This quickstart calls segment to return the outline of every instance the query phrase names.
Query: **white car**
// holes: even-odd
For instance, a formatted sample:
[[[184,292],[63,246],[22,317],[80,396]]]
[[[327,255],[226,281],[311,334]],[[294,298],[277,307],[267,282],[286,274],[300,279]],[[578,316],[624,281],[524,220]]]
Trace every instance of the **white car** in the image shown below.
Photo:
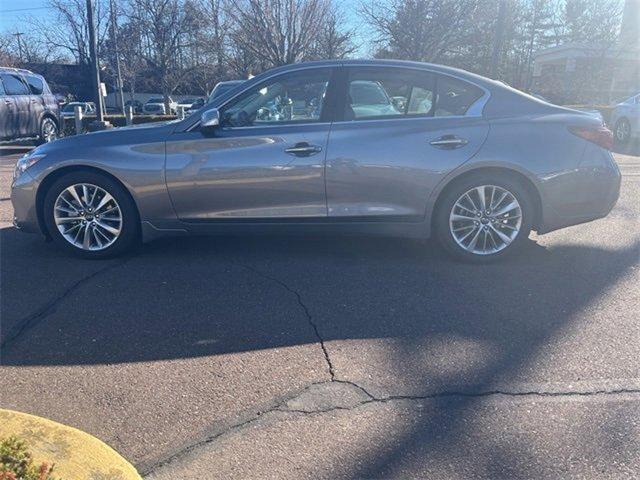
[[[61,110],[60,115],[63,118],[75,118],[75,107],[78,106],[82,107],[82,112],[84,116],[91,115],[95,115],[95,106],[93,102],[70,102],[64,106]]]
[[[614,135],[616,141],[620,144],[627,144],[632,138],[640,136],[640,92],[617,105],[612,113],[610,122]]]
[[[175,114],[177,110],[177,103],[169,96],[169,103],[170,111],[168,112],[166,111],[164,99],[163,97],[153,97],[146,102],[143,107],[143,113],[151,115],[160,115]]]

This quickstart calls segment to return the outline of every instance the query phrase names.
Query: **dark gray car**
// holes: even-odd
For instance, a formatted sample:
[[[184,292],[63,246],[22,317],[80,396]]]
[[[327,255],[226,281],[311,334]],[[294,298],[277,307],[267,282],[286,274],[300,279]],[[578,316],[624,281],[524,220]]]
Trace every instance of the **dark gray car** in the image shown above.
[[[25,231],[45,233],[66,249],[92,258],[120,254],[140,238],[145,241],[165,235],[237,232],[251,233],[285,229],[306,233],[325,230],[420,237],[435,235],[449,252],[466,259],[485,262],[516,250],[533,229],[541,233],[607,216],[619,196],[620,174],[611,153],[612,134],[590,115],[545,103],[495,81],[448,67],[400,61],[328,61],[286,66],[266,72],[222,96],[183,121],[154,126],[119,129],[64,139],[38,148],[18,162],[12,192],[16,225]],[[358,91],[364,84],[385,90],[376,95]]]
[[[10,140],[26,138],[37,138],[42,142],[49,142],[57,138],[59,130],[59,108],[55,97],[51,92],[48,85],[43,77],[28,70],[0,67],[0,140]]]

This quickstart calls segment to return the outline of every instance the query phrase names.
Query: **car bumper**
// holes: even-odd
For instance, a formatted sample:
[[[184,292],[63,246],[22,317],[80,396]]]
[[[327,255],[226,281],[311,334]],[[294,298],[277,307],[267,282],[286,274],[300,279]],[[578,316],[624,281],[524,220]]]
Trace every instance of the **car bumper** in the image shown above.
[[[610,213],[619,198],[621,182],[621,173],[611,153],[598,148],[598,151],[590,151],[579,167],[569,172],[565,172],[556,178],[550,179],[544,187],[542,221],[538,228],[538,233],[547,233],[562,228],[587,222],[605,217]]]
[[[37,214],[36,204],[37,186],[36,182],[27,171],[22,174],[18,179],[13,182],[11,190],[11,200],[14,212],[13,221],[14,226],[22,231],[32,233],[42,233],[39,224]]]

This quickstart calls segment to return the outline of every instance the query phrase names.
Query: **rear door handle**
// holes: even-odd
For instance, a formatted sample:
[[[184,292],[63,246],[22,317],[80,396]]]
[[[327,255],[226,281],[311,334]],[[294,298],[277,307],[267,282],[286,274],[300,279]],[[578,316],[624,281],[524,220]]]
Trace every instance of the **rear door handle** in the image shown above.
[[[299,156],[310,156],[322,152],[322,146],[312,145],[306,142],[301,142],[296,144],[292,147],[285,149],[285,153],[292,155]]]
[[[468,144],[468,140],[458,137],[454,135],[445,135],[429,142],[433,146],[437,148],[444,149],[454,149],[462,147]]]

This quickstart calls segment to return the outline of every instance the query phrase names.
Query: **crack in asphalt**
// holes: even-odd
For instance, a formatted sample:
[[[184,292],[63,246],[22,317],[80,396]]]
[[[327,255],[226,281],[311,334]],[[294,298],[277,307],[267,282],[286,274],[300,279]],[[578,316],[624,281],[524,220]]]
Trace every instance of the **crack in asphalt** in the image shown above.
[[[557,392],[535,391],[523,391],[491,390],[474,392],[456,391],[446,391],[423,395],[396,395],[384,397],[375,397],[363,387],[354,382],[336,379],[328,381],[312,383],[297,393],[282,400],[270,408],[244,416],[242,420],[227,427],[201,440],[169,454],[165,458],[146,467],[138,467],[141,474],[145,477],[174,462],[202,447],[258,421],[270,413],[297,414],[307,416],[319,415],[339,411],[351,411],[371,404],[404,401],[415,401],[430,400],[449,397],[474,397],[478,398],[500,396],[516,398],[521,397],[588,397],[604,395],[640,394],[640,389],[628,389],[624,388],[607,390],[603,389],[588,391],[561,391]],[[348,406],[335,406],[324,408],[305,410],[286,407],[287,403],[300,397],[313,387],[335,384],[336,383],[348,385],[366,395],[367,399]]]
[[[16,325],[10,330],[5,338],[0,344],[1,349],[9,348],[24,332],[35,326],[44,319],[55,312],[58,305],[72,294],[76,290],[86,282],[90,281],[98,276],[124,264],[128,262],[132,257],[128,257],[107,265],[83,277],[72,284],[57,296],[33,313],[18,321]]]
[[[303,301],[300,293],[296,290],[292,288],[286,283],[279,279],[254,268],[240,263],[234,263],[237,265],[279,285],[291,293],[296,296],[297,302],[302,309],[306,317],[309,324],[314,331],[324,355],[328,368],[329,374],[331,381],[335,381],[335,371],[327,348],[323,338],[320,333],[318,325],[314,322],[309,309]]]

